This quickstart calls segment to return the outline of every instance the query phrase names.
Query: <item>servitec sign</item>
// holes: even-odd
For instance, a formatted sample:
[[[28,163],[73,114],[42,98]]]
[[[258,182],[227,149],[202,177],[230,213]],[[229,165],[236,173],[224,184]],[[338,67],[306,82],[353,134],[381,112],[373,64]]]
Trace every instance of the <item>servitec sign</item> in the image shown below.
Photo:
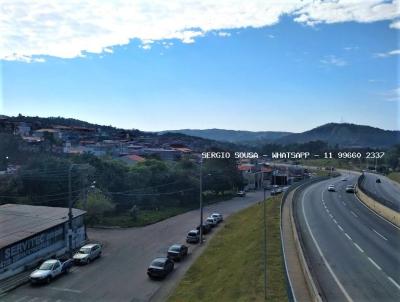
[[[18,242],[4,248],[0,250],[0,270],[1,270],[14,263],[22,259],[39,251],[57,243],[64,241],[64,225],[59,225],[31,237]]]

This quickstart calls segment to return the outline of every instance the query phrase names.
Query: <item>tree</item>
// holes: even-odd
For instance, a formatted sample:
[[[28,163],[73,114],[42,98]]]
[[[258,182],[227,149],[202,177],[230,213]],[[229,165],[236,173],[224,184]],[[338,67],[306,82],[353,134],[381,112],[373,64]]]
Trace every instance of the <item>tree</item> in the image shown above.
[[[88,193],[87,200],[80,200],[77,205],[77,207],[86,211],[87,211],[86,217],[88,224],[92,224],[101,222],[106,212],[110,212],[114,209],[114,205],[108,197],[103,194],[100,190],[96,190]]]

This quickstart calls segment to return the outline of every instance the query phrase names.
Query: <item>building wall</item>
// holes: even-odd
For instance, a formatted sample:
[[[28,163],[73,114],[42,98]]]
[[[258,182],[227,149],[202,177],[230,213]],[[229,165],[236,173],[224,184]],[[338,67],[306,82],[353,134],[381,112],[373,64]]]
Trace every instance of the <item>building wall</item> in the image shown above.
[[[0,280],[8,277],[35,266],[40,262],[53,256],[59,256],[64,254],[68,249],[68,222],[55,226],[44,231],[0,249]],[[72,248],[75,249],[83,245],[86,239],[86,230],[83,221],[83,216],[79,216],[74,219],[72,239]]]

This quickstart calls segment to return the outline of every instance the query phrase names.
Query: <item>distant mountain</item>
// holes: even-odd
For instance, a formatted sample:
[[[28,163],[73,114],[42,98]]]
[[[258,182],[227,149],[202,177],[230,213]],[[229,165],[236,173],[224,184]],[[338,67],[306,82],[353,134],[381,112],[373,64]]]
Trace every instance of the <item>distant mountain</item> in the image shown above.
[[[163,131],[159,133],[179,133],[191,136],[199,137],[212,140],[229,142],[234,143],[252,143],[273,141],[293,133],[287,132],[261,131],[257,132],[247,131],[242,131],[219,129],[206,129],[202,130],[194,129],[184,129],[180,130],[173,130]]]
[[[385,130],[369,126],[360,125],[345,123],[330,123],[318,127],[311,130],[296,134],[287,135],[274,141],[275,143],[283,145],[297,143],[304,143],[312,141],[320,140],[325,142],[332,146],[338,145],[341,147],[388,147],[400,143],[400,131],[395,131]]]

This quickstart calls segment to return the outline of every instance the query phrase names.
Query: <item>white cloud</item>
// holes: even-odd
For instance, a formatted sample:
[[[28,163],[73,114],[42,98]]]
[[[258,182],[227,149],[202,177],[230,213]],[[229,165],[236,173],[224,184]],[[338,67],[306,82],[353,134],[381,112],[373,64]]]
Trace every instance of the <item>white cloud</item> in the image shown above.
[[[326,65],[332,65],[340,67],[346,66],[347,64],[347,63],[344,59],[336,57],[335,55],[327,55],[329,56],[325,56],[322,60],[321,58],[320,62]]]
[[[347,51],[352,51],[357,50],[360,48],[357,46],[350,46],[342,48]]]
[[[232,35],[228,32],[224,32],[223,31],[216,33],[219,35],[217,36],[224,37],[229,37]]]
[[[397,87],[381,94],[387,102],[388,101],[394,102],[396,101],[400,101],[400,87]]]
[[[132,39],[138,39],[143,49],[150,49],[152,44],[145,41],[159,41],[177,39],[185,43],[194,43],[195,39],[213,31],[222,32],[234,29],[238,30],[248,27],[257,28],[276,24],[283,15],[290,15],[298,22],[310,25],[321,23],[350,22],[372,22],[382,20],[394,20],[390,27],[397,28],[399,13],[399,0],[390,3],[385,0],[344,0],[332,1],[294,0],[290,1],[240,0],[169,0],[118,0],[108,1],[86,0],[49,0],[45,1],[19,0],[0,0],[0,59],[34,61],[34,56],[52,56],[62,58],[84,57],[86,53],[98,53],[109,52],[114,46],[127,45]]]
[[[400,20],[396,20],[398,21],[395,21],[390,24],[390,28],[396,29],[400,29]]]
[[[378,57],[383,58],[391,56],[400,55],[400,49],[395,49],[397,50],[394,50],[382,53],[376,53],[375,56]]]
[[[273,39],[276,37],[272,34],[270,34],[269,33],[268,38]]]

